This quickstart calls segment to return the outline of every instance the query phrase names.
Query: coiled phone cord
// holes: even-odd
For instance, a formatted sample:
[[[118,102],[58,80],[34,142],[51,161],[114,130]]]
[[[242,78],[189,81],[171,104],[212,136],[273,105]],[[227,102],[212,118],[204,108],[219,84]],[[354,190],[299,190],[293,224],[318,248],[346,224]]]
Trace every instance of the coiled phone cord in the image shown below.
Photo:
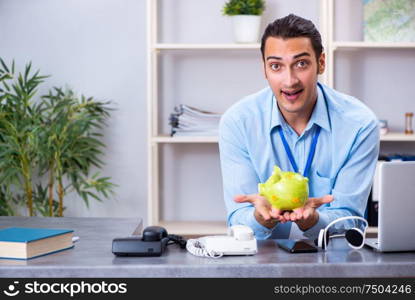
[[[214,251],[213,250],[209,251],[205,248],[203,244],[197,239],[189,239],[186,244],[186,249],[192,254],[196,256],[205,257],[215,258],[219,258],[223,256],[223,253]]]

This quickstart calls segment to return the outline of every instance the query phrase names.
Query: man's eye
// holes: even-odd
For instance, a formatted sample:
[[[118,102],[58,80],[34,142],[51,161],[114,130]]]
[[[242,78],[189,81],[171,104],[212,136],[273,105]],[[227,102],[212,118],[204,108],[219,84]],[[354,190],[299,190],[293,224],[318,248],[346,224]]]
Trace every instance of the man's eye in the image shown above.
[[[297,62],[297,67],[302,68],[304,68],[308,66],[308,62],[304,61],[301,61]]]
[[[271,63],[270,68],[275,71],[280,69],[280,66],[277,64],[272,64]]]

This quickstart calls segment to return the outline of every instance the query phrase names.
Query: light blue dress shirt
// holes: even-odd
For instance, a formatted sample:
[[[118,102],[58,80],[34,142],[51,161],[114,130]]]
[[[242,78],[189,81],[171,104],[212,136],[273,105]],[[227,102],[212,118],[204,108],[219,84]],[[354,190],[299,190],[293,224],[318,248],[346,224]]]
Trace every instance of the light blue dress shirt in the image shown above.
[[[258,223],[254,215],[254,206],[249,203],[237,203],[232,200],[236,194],[258,194],[258,183],[264,183],[272,173],[274,165],[278,165],[283,171],[294,171],[289,160],[278,133],[277,127],[282,126],[283,131],[301,174],[303,173],[312,139],[318,125],[321,130],[309,176],[309,197],[321,197],[331,193],[334,197],[333,201],[318,208],[319,219],[316,225],[304,232],[304,236],[313,239],[317,237],[320,229],[325,228],[331,221],[344,216],[363,216],[366,208],[379,151],[379,132],[378,121],[373,112],[357,99],[339,92],[326,86],[319,84],[317,88],[318,93],[317,102],[306,128],[300,136],[286,123],[278,108],[276,99],[269,87],[246,97],[229,108],[221,119],[219,133],[219,142],[221,166],[228,225],[243,224],[250,226],[254,231],[257,239],[278,238],[288,238],[292,222],[280,223],[270,230]],[[341,232],[352,226],[362,225],[352,220],[335,223],[332,232]]]

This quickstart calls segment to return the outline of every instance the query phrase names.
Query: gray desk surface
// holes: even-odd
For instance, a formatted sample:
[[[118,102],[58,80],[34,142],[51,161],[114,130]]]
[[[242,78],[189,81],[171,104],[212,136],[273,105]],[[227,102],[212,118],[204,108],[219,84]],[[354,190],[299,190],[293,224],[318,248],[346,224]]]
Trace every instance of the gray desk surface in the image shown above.
[[[213,259],[194,256],[181,249],[176,245],[169,245],[167,251],[160,257],[116,257],[111,253],[112,238],[117,237],[128,236],[134,231],[141,219],[125,218],[80,218],[0,217],[0,228],[12,226],[62,228],[73,229],[80,238],[73,249],[33,259],[28,261],[0,260],[0,277],[157,277],[415,277],[415,252],[409,253],[395,253],[381,254],[367,248],[353,250],[347,246],[343,239],[334,239],[326,252],[299,254],[290,254],[277,247],[275,240],[258,241],[258,254],[251,256],[229,256],[218,259]]]

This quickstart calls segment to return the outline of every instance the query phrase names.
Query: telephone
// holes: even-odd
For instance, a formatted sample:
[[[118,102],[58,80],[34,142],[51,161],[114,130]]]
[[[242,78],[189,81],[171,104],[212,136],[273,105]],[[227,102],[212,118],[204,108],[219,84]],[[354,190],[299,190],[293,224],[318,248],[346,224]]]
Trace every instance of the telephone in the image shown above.
[[[158,226],[149,226],[144,229],[142,235],[138,235],[126,237],[118,238],[114,238],[112,244],[112,251],[114,255],[119,256],[160,256],[171,242],[179,244],[181,248],[185,249],[186,242],[181,236],[170,234],[168,234],[166,229],[162,227]]]
[[[226,235],[207,236],[196,239],[190,239],[187,241],[186,248],[192,255],[217,258],[227,255],[253,255],[257,253],[257,242],[254,236],[253,230],[249,227],[244,225],[234,225],[228,229],[228,234]]]

